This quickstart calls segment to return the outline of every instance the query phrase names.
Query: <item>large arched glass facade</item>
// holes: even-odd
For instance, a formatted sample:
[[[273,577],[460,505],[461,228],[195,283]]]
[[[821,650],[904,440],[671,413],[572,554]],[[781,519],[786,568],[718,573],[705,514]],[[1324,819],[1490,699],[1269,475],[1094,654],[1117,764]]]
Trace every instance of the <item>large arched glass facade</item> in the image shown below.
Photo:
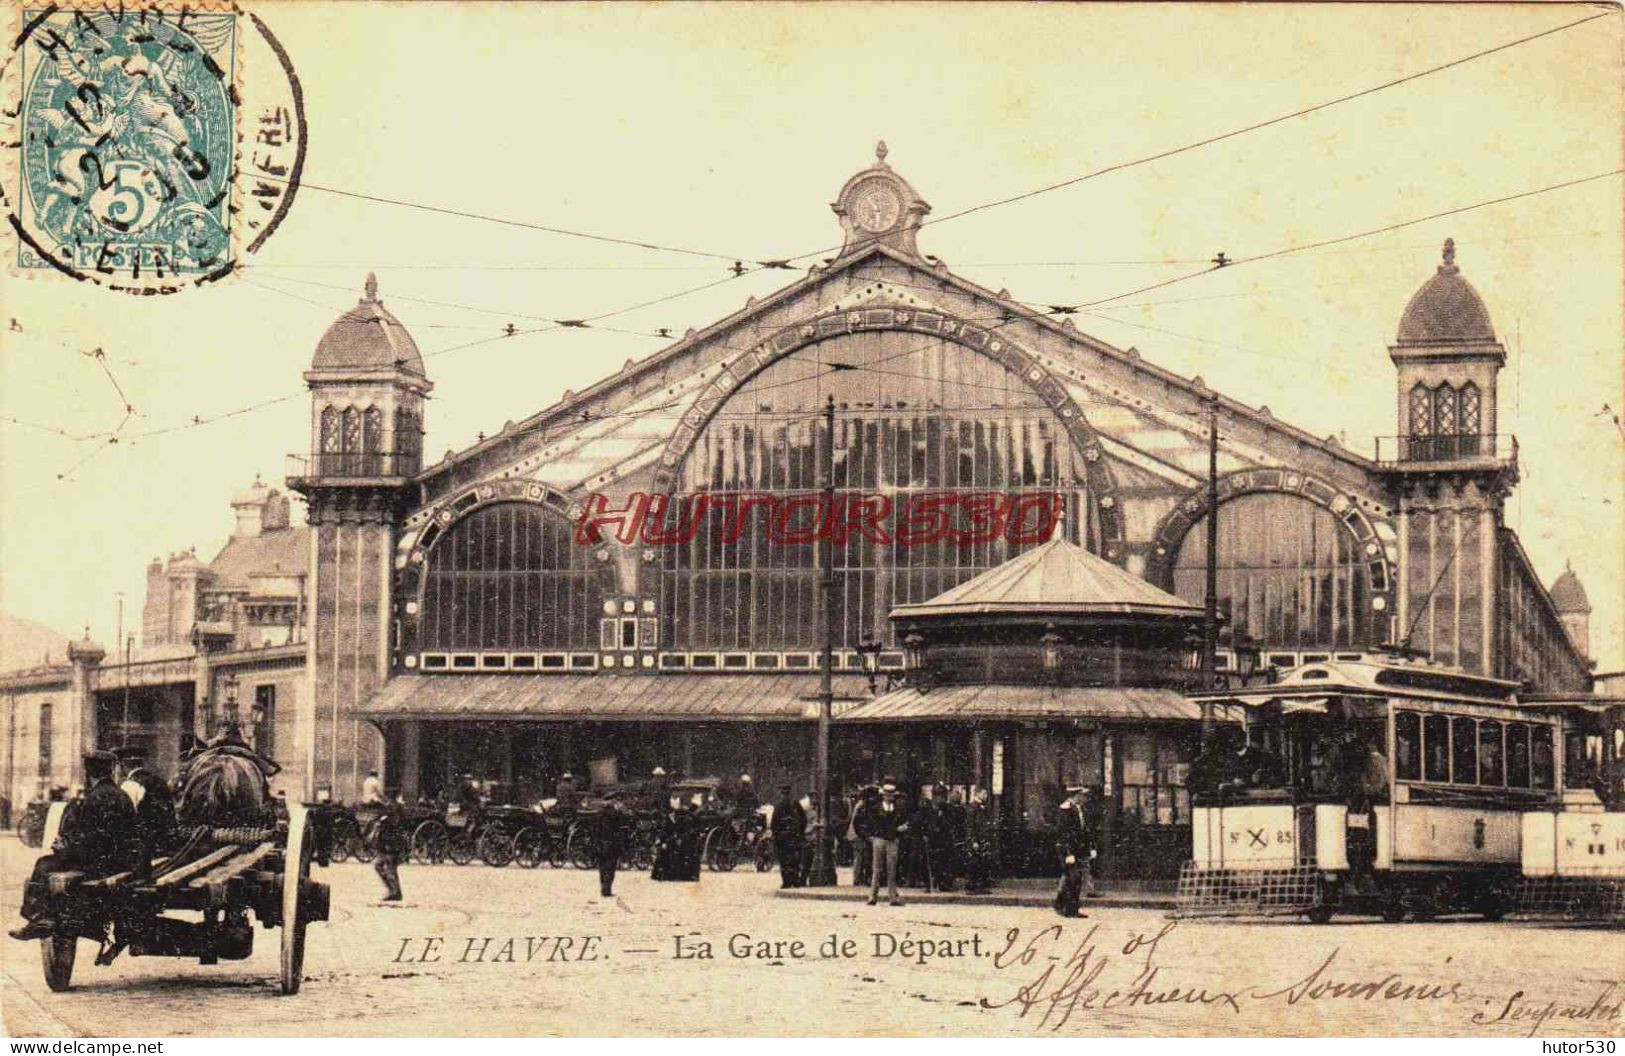
[[[516,502],[487,505],[455,523],[436,542],[429,555],[422,602],[421,648],[431,651],[595,649],[597,643],[601,601],[599,572],[592,566],[592,549],[573,543],[573,524],[556,512],[534,504]]]
[[[955,527],[969,527],[965,496],[1026,497],[1030,514],[1042,496],[1052,496],[1065,537],[1100,551],[1083,462],[1062,422],[1030,387],[1000,364],[960,345],[916,334],[880,331],[835,337],[786,357],[738,388],[699,435],[678,476],[678,496],[705,493],[714,499],[765,493],[812,502],[821,486],[825,401],[835,397],[834,483],[838,504],[883,497],[894,529],[929,497],[946,496]],[[817,649],[823,641],[823,596],[817,544],[773,542],[767,535],[768,506],[753,507],[736,541],[727,539],[728,508],[713,501],[692,541],[662,548],[661,603],[671,649]],[[906,545],[901,541],[877,542],[858,533],[835,549],[835,638],[846,649],[868,640],[892,641],[886,613],[897,605],[926,600],[1039,543],[1010,526],[998,537],[970,543],[949,539]],[[809,505],[799,522],[807,525],[816,514]],[[1040,513],[1023,521],[1030,528],[1045,520]]]
[[[1231,605],[1231,626],[1269,647],[1281,649],[1355,648],[1372,645],[1369,594],[1357,542],[1331,511],[1300,496],[1267,492],[1239,496],[1218,507],[1218,597]],[[1204,601],[1207,552],[1207,520],[1203,516],[1189,527],[1174,564],[1173,589],[1180,597],[1200,604]]]

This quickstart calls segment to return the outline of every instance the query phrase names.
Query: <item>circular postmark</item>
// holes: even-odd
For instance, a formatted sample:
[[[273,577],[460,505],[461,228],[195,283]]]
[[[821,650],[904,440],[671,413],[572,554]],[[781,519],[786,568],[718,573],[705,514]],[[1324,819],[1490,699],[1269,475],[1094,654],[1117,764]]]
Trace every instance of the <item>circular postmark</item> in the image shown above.
[[[261,248],[288,212],[298,188],[308,140],[301,86],[286,51],[261,18],[231,2],[169,5],[160,2],[133,8],[50,6],[20,10],[21,23],[4,68],[8,162],[0,194],[15,241],[9,264],[16,273],[65,275],[129,294],[167,294],[219,280]]]

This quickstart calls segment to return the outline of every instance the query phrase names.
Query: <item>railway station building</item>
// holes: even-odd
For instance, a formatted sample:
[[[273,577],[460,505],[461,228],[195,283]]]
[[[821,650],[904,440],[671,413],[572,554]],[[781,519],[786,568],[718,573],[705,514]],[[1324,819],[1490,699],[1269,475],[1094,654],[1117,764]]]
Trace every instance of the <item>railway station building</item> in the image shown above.
[[[351,800],[372,766],[409,799],[439,792],[466,771],[529,803],[569,771],[603,785],[665,771],[810,786],[821,648],[831,626],[836,646],[834,788],[882,777],[990,788],[1006,825],[1040,834],[1063,784],[1091,784],[1136,846],[1189,838],[1184,774],[1197,746],[1197,711],[1182,695],[1199,682],[1196,641],[1205,589],[1209,411],[1218,420],[1218,593],[1228,618],[1219,665],[1234,670],[1237,644],[1275,668],[1405,642],[1430,660],[1556,692],[1590,690],[1583,590],[1545,588],[1502,512],[1520,476],[1516,440],[1498,431],[1498,378],[1506,357],[1487,306],[1447,244],[1388,334],[1367,335],[1394,366],[1395,415],[1371,451],[1355,451],[1313,429],[1314,408],[1254,408],[1078,330],[1071,317],[966,281],[916,243],[930,206],[881,152],[841,187],[833,207],[843,249],[796,281],[594,384],[431,464],[422,453],[429,376],[419,349],[370,276],[359,301],[314,342],[308,446],[293,458],[286,486],[308,504],[302,543],[294,626],[283,649],[292,684],[277,691],[275,746],[296,789]],[[163,633],[207,635],[219,620],[168,609]],[[923,669],[947,663],[955,684],[927,685]],[[220,691],[192,677],[191,700]]]

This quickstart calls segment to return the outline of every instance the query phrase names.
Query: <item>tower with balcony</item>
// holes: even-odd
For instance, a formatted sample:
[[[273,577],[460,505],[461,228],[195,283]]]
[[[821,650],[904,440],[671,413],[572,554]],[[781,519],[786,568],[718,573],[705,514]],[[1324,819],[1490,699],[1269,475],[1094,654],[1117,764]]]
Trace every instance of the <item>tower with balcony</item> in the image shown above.
[[[369,274],[360,302],[334,322],[319,341],[306,380],[313,396],[309,454],[292,456],[288,486],[306,496],[311,537],[308,674],[310,707],[298,735],[305,759],[315,761],[306,771],[307,796],[325,788],[336,798],[355,799],[362,775],[381,762],[382,747],[376,730],[353,713],[388,676],[393,623],[390,563],[401,511],[410,501],[411,481],[421,467],[423,404],[432,388],[413,338],[381,302],[375,277]]]
[[[1378,439],[1377,452],[1398,515],[1400,540],[1399,585],[1393,632],[1394,641],[1439,661],[1489,675],[1495,671],[1493,634],[1503,502],[1517,480],[1516,439],[1496,434],[1498,375],[1507,360],[1483,298],[1460,272],[1454,240],[1445,240],[1442,263],[1406,304],[1390,354],[1397,373],[1397,435]]]

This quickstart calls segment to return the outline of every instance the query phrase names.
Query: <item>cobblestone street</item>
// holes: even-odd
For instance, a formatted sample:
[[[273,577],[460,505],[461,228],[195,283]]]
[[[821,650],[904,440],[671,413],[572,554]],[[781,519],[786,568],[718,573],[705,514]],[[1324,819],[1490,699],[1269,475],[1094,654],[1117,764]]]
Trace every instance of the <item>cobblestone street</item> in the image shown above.
[[[5,941],[1,998],[11,1034],[44,1036],[714,1034],[1090,1035],[1297,1034],[1600,1036],[1622,1032],[1619,931],[1473,922],[1389,925],[1358,920],[1317,927],[1299,923],[1171,923],[1158,910],[1095,907],[1091,919],[1065,922],[1039,909],[944,904],[894,907],[774,898],[774,875],[705,873],[700,885],[661,884],[623,873],[614,900],[599,900],[592,872],[449,866],[403,868],[407,902],[383,907],[371,868],[348,863],[316,872],[333,885],[333,921],[310,929],[304,990],[290,999],[276,995],[277,932],[258,931],[250,960],[207,967],[179,959],[121,959],[109,968],[95,968],[90,943],[81,943],[72,992],[56,995],[45,988],[36,945]],[[9,923],[33,852],[4,839],[4,909]]]

